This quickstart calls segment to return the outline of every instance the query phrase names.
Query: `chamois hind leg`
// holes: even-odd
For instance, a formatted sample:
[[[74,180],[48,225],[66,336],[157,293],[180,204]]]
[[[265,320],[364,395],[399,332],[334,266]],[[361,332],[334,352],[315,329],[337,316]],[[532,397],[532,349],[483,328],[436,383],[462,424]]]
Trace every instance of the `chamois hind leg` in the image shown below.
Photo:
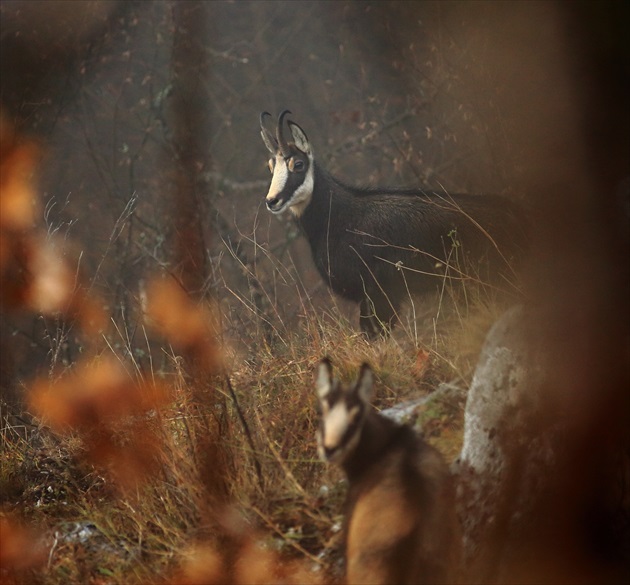
[[[379,336],[388,337],[394,324],[394,320],[396,316],[396,305],[390,300],[380,294],[375,298],[365,296],[360,303],[360,327],[362,332],[371,340],[378,338]]]

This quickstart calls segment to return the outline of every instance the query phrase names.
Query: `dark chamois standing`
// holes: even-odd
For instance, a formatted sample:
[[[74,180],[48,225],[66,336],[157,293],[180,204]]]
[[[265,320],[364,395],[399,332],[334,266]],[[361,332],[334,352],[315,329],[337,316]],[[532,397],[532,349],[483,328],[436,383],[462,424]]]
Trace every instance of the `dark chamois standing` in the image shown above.
[[[284,135],[283,120],[289,112],[285,110],[279,116],[275,138],[263,124],[268,112],[261,114],[261,136],[272,156],[268,164],[273,175],[266,201],[267,208],[275,215],[289,209],[295,214],[309,242],[314,261],[321,275],[336,294],[360,304],[360,328],[371,337],[389,331],[404,300],[411,294],[421,294],[437,290],[445,277],[461,280],[472,274],[485,280],[489,275],[512,276],[510,261],[521,255],[527,243],[524,213],[517,204],[499,196],[453,195],[431,191],[377,188],[361,189],[346,185],[329,174],[315,162],[312,148],[304,131],[295,122],[287,121],[293,141],[287,141]]]
[[[351,584],[368,584],[454,583],[459,569],[461,541],[456,513],[452,481],[448,467],[438,452],[422,440],[410,427],[398,424],[376,412],[369,403],[374,379],[368,364],[364,364],[355,385],[346,388],[333,378],[331,363],[326,359],[320,362],[316,375],[316,388],[321,410],[321,418],[317,438],[320,458],[341,466],[348,478],[348,492],[345,517],[345,547],[347,582]]]

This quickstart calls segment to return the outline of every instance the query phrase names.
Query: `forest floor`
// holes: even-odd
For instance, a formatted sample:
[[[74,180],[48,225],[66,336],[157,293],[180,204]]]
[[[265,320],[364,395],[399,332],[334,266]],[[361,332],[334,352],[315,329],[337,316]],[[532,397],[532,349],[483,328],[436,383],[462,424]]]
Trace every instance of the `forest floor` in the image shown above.
[[[340,471],[317,460],[315,434],[317,423],[312,371],[323,356],[331,356],[340,379],[351,380],[364,360],[372,364],[377,378],[374,406],[381,411],[400,403],[436,394],[405,417],[452,462],[458,455],[462,442],[465,395],[481,343],[498,308],[477,303],[476,307],[443,309],[439,328],[434,317],[425,318],[422,335],[403,326],[391,338],[369,343],[339,313],[327,318],[307,317],[295,331],[245,349],[234,337],[213,348],[222,363],[210,373],[186,371],[184,362],[168,344],[159,349],[170,358],[169,367],[157,366],[159,356],[141,361],[122,354],[93,356],[82,375],[75,372],[73,386],[63,374],[53,384],[57,403],[50,416],[13,415],[3,406],[0,464],[1,517],[5,545],[24,550],[23,563],[1,571],[8,582],[54,584],[83,583],[226,582],[337,582],[343,575],[341,532],[345,483]],[[108,388],[116,385],[116,363],[123,364],[137,391],[146,393],[145,383],[169,388],[156,406],[117,410],[111,405],[132,389],[124,387],[120,395]],[[95,401],[77,406],[67,394],[82,385]],[[75,425],[59,425],[57,408],[75,409],[72,414]],[[31,388],[30,411],[41,412],[42,399],[32,398],[40,390]]]

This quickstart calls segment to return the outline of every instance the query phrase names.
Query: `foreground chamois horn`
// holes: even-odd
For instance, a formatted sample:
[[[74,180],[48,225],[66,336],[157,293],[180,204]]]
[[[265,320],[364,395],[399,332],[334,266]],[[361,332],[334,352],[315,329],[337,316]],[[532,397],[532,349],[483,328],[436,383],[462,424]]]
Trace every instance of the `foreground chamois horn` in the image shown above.
[[[368,584],[454,583],[457,575],[461,544],[456,516],[453,488],[448,467],[438,452],[422,440],[410,427],[398,424],[374,411],[370,405],[373,377],[370,367],[364,363],[355,385],[345,388],[333,377],[331,362],[326,358],[320,362],[316,374],[316,388],[321,410],[321,418],[317,438],[320,458],[341,466],[348,478],[348,493],[345,517],[346,567],[348,584]]]
[[[285,110],[279,116],[275,136],[264,125],[268,112],[262,112],[260,119],[262,138],[272,156],[268,164],[273,176],[265,204],[274,215],[290,209],[297,218],[309,242],[314,261],[322,277],[336,294],[360,304],[360,328],[370,337],[388,333],[404,300],[411,294],[421,294],[437,290],[445,277],[459,281],[471,273],[484,279],[489,275],[513,276],[510,263],[523,252],[527,241],[524,214],[517,204],[499,196],[455,195],[431,191],[377,188],[363,189],[347,186],[316,164],[311,145],[304,131],[295,122],[287,121],[292,140],[288,142],[284,132],[284,120],[289,111]]]

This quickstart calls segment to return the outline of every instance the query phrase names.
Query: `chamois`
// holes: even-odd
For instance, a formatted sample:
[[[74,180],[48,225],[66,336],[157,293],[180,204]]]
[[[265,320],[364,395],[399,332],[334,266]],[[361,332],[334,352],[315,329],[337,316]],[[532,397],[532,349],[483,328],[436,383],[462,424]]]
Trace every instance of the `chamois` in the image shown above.
[[[284,120],[289,111],[285,110],[279,115],[275,138],[264,124],[269,112],[263,112],[260,117],[262,139],[272,155],[268,165],[273,177],[266,200],[267,209],[276,215],[290,208],[309,241],[315,264],[321,276],[336,294],[360,304],[360,329],[372,338],[379,334],[388,334],[403,302],[411,294],[421,294],[436,290],[444,277],[458,280],[465,279],[464,263],[485,278],[486,274],[510,274],[510,260],[520,255],[527,243],[524,215],[519,205],[500,196],[454,195],[432,191],[380,188],[364,189],[348,186],[329,174],[315,162],[313,150],[304,130],[293,121],[287,122],[292,138],[290,143],[284,136]]]
[[[328,358],[319,362],[315,384],[321,412],[320,426],[317,434],[318,452],[322,459],[340,465],[349,479],[345,518],[345,548],[347,583],[367,584],[454,583],[459,567],[461,541],[455,510],[453,487],[448,467],[439,453],[425,442],[408,426],[400,425],[376,412],[370,405],[373,375],[368,364],[363,364],[355,384],[346,388],[333,378],[332,367]]]

